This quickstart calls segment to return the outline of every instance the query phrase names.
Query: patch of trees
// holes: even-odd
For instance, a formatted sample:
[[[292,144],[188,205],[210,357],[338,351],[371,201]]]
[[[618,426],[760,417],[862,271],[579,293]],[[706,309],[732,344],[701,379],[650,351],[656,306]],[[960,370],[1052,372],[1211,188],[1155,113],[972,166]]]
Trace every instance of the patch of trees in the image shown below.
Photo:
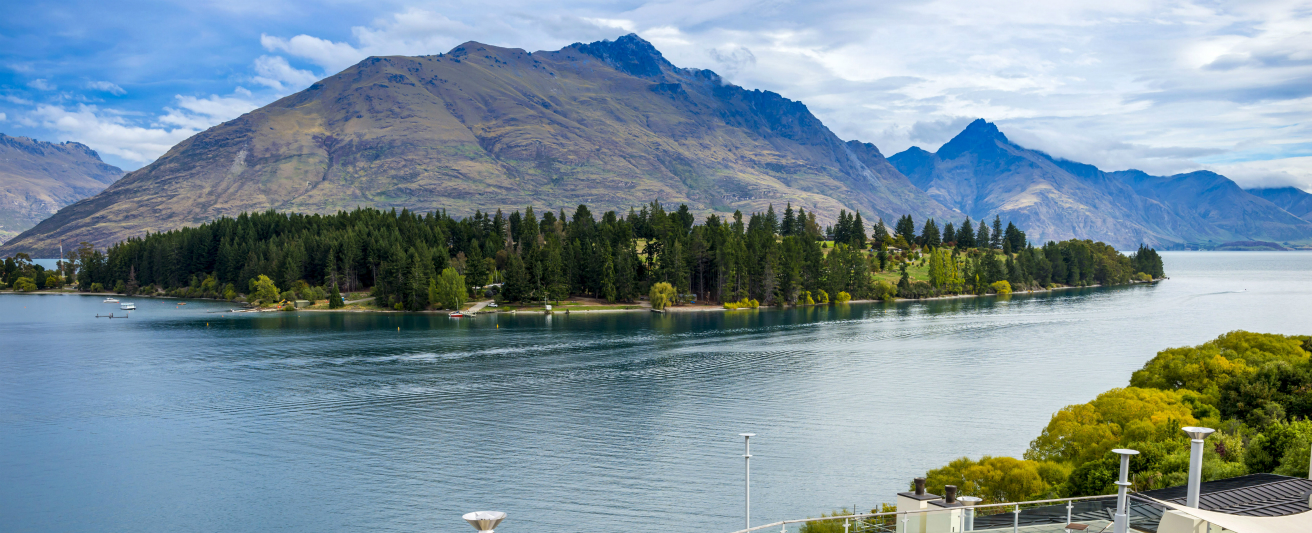
[[[814,214],[788,205],[780,218],[771,205],[764,213],[709,215],[698,225],[686,204],[671,212],[655,202],[623,215],[612,210],[596,217],[584,204],[572,211],[481,213],[458,219],[439,211],[425,214],[367,209],[324,215],[269,212],[244,214],[178,230],[127,239],[102,252],[86,244],[69,254],[70,276],[83,291],[98,287],[128,294],[145,291],[188,297],[245,298],[266,303],[297,299],[340,301],[340,294],[369,289],[382,307],[409,310],[459,306],[467,298],[497,295],[507,301],[559,300],[573,295],[628,302],[649,294],[653,285],[666,282],[672,288],[671,305],[690,298],[724,303],[756,301],[761,305],[803,304],[842,294],[851,299],[920,298],[945,294],[986,293],[1061,285],[1114,285],[1129,282],[1141,272],[1160,278],[1162,260],[1148,247],[1129,259],[1103,243],[1073,240],[1034,248],[1014,224],[949,223],[941,228],[933,218],[919,228],[909,214],[900,218],[891,232],[880,219],[869,230],[860,213],[839,212],[836,225],[821,229]],[[19,260],[5,265],[5,280],[39,269]],[[908,266],[929,264],[927,279],[912,279]],[[903,272],[897,284],[877,280],[879,272]]]
[[[1312,336],[1291,336],[1234,331],[1199,346],[1165,349],[1131,376],[1129,387],[1107,391],[1088,403],[1068,406],[1058,411],[1020,459],[987,457],[977,460],[962,458],[928,472],[928,485],[934,492],[949,484],[957,485],[965,495],[981,496],[988,502],[1019,501],[1061,496],[1078,496],[1115,493],[1120,458],[1110,450],[1127,447],[1141,452],[1130,461],[1130,478],[1136,491],[1184,485],[1188,471],[1190,442],[1180,427],[1203,426],[1219,430],[1206,440],[1202,478],[1206,481],[1265,471],[1300,477],[1308,474],[1312,437]]]

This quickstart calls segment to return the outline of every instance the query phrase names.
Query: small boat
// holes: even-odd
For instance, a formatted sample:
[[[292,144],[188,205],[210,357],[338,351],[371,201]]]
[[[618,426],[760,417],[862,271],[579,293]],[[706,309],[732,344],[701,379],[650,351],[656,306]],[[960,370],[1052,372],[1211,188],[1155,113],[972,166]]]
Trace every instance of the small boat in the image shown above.
[[[466,315],[459,311],[454,311],[448,314],[448,316],[454,318],[460,318],[465,316]]]
[[[120,305],[120,309],[123,310],[128,311],[135,310],[136,308],[134,303],[121,303]]]
[[[110,298],[106,298],[102,303],[119,303],[119,300],[111,297]]]

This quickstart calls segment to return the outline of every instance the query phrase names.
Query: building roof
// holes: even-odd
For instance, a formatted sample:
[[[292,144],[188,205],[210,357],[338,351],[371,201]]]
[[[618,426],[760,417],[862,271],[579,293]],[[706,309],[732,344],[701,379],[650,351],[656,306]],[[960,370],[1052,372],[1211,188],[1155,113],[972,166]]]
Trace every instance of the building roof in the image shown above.
[[[1232,478],[1202,483],[1200,487],[1199,507],[1204,510],[1243,516],[1269,517],[1290,515],[1309,511],[1309,495],[1312,491],[1312,480],[1269,474],[1252,474]],[[1141,492],[1137,494],[1184,506],[1187,498],[1187,485]]]

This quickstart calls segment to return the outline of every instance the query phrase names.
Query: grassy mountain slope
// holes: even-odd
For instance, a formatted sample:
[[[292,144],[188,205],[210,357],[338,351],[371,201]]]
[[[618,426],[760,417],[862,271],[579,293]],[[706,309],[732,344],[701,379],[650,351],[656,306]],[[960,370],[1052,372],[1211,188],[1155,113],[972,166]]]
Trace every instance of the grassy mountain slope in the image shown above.
[[[56,238],[104,245],[145,232],[171,229],[245,211],[271,209],[318,213],[362,206],[469,214],[478,209],[538,207],[570,210],[582,202],[597,210],[626,209],[655,200],[670,204],[688,203],[698,214],[761,210],[790,201],[828,221],[842,208],[888,218],[911,212],[921,217],[951,214],[896,171],[873,146],[843,143],[799,102],[728,84],[711,71],[675,68],[647,42],[632,35],[611,41],[572,45],[559,51],[531,53],[470,42],[438,56],[369,58],[296,94],[201,133],[175,146],[157,161],[129,175],[98,196],[72,205],[3,247],[0,252],[49,250]]]
[[[8,240],[53,214],[66,205],[98,193],[123,175],[122,170],[101,161],[97,153],[86,146],[75,142],[52,143],[0,134],[0,243]]]

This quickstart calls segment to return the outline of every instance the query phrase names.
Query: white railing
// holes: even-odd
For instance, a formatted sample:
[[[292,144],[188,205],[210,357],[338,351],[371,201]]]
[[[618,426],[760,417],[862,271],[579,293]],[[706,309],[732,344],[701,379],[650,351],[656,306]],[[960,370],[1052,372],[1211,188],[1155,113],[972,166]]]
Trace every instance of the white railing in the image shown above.
[[[772,528],[780,528],[785,531],[788,525],[812,522],[840,520],[857,520],[881,517],[898,516],[905,517],[958,510],[962,511],[1006,507],[1012,507],[1018,521],[1022,505],[1050,504],[1112,498],[1114,495],[1091,496],[990,504],[978,504],[970,506],[947,508],[935,508],[873,513],[867,513],[799,519],[784,520],[740,530],[732,533],[747,533]]]

